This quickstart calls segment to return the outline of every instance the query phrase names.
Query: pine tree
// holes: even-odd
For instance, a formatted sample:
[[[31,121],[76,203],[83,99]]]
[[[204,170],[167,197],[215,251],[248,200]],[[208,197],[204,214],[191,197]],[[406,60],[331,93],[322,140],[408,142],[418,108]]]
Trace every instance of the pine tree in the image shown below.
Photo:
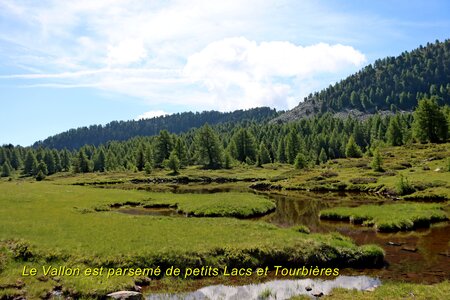
[[[170,154],[173,149],[173,142],[172,138],[170,134],[167,130],[162,130],[159,135],[156,139],[156,144],[155,163],[159,166],[160,166],[164,160],[168,158]]]
[[[222,167],[223,161],[223,149],[218,136],[211,128],[207,123],[197,131],[196,139],[197,153],[200,163],[203,164],[204,168],[211,169],[217,169]]]
[[[259,149],[259,160],[261,164],[266,164],[271,162],[271,160],[269,152],[267,148],[263,142],[261,142]]]
[[[232,158],[233,158],[237,157],[238,153],[237,155],[237,148],[235,143],[233,139],[229,142],[229,143],[226,149],[226,152],[230,154]]]
[[[76,173],[85,173],[89,172],[89,162],[85,154],[83,149],[80,149],[77,156],[74,160],[74,164],[73,165],[75,174]]]
[[[47,166],[44,161],[40,161],[37,167],[37,174],[42,173],[47,176],[48,172]]]
[[[188,152],[187,147],[185,142],[182,138],[178,137],[176,140],[174,148],[175,152],[176,150],[177,157],[178,157],[180,161],[181,167],[183,167],[187,166],[188,162]]]
[[[136,164],[136,166],[139,171],[142,171],[144,169],[145,165],[145,156],[144,149],[141,147],[140,146],[136,154],[136,160],[135,158]]]
[[[291,129],[289,133],[286,138],[286,154],[287,162],[291,164],[295,163],[295,159],[300,150],[300,140],[298,135],[295,129]]]
[[[55,164],[55,172],[61,172],[62,170],[61,159],[59,153],[56,149],[53,149],[52,152],[54,158]]]
[[[376,149],[373,154],[373,158],[371,164],[372,169],[375,171],[379,172],[383,172],[384,171],[382,167],[382,159],[380,153],[378,149]]]
[[[14,170],[18,170],[21,166],[21,162],[19,153],[17,148],[14,148],[12,151],[10,165]]]
[[[306,158],[304,154],[300,153],[298,153],[295,159],[294,163],[294,167],[297,169],[302,169],[306,168],[308,164],[308,160]]]
[[[326,162],[328,158],[327,157],[326,150],[325,152],[324,148],[321,148],[320,155],[319,153],[318,160],[320,164],[321,162],[321,164]]]
[[[165,166],[172,170],[172,174],[177,174],[179,173],[180,165],[180,161],[177,155],[175,150],[173,150],[169,156],[169,158],[164,162]]]
[[[31,150],[29,150],[26,157],[24,164],[24,174],[29,176],[38,174],[37,173],[37,167],[38,163],[36,158],[34,154]]]
[[[246,162],[248,157],[252,161],[256,161],[256,146],[255,139],[251,133],[247,129],[241,128],[236,133],[233,137],[233,141],[236,147],[236,159],[241,162]]]
[[[417,108],[414,114],[413,129],[413,133],[414,137],[422,143],[429,142],[434,143],[441,142],[446,140],[448,135],[448,126],[446,117],[442,110],[438,106],[436,97],[432,97],[431,99],[422,99],[419,103]]]
[[[113,150],[109,149],[108,149],[106,153],[106,160],[105,169],[109,171],[113,171],[118,169],[119,165],[119,164]]]
[[[36,152],[36,158],[38,162],[42,161],[44,159],[45,153],[43,149],[41,148],[39,148]]]
[[[147,161],[145,164],[144,169],[145,173],[148,175],[152,173],[153,169],[153,168],[151,163]]]
[[[94,171],[105,172],[106,168],[106,156],[102,147],[96,156],[95,155],[94,166]]]
[[[147,145],[145,151],[145,155],[146,165],[148,162],[153,170],[154,161],[153,156],[154,158],[153,152],[151,146],[152,145]]]
[[[277,148],[277,158],[278,162],[282,163],[286,163],[286,153],[285,142],[283,138],[280,138],[280,141]]]
[[[62,152],[61,163],[61,167],[63,171],[67,172],[70,170],[71,160],[71,156],[68,150],[66,149],[65,148]]]
[[[352,135],[350,137],[346,146],[346,150],[345,151],[346,157],[353,158],[358,158],[362,156],[362,152],[360,148],[356,143]]]
[[[224,168],[227,169],[231,169],[232,167],[232,163],[233,159],[231,154],[227,151],[225,151],[224,160]]]
[[[399,117],[398,115],[395,116],[390,118],[390,120],[386,135],[387,135],[387,143],[393,146],[399,146],[403,144],[403,135]]]
[[[2,168],[1,177],[9,177],[11,174],[11,167],[8,161],[4,161],[3,166],[2,164]]]
[[[7,157],[5,151],[6,150],[2,148],[4,147],[0,147],[0,165],[4,165],[2,164],[6,161]]]
[[[53,154],[52,153],[50,150],[46,150],[44,156],[43,161],[46,165],[47,167],[47,173],[44,174],[46,175],[50,175],[55,173],[56,171],[56,167]]]

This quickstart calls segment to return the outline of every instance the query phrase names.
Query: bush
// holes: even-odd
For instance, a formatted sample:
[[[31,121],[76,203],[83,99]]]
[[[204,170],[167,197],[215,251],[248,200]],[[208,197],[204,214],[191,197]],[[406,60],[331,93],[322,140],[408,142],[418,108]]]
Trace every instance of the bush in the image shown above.
[[[400,195],[406,195],[414,193],[416,190],[409,182],[407,178],[403,177],[403,175],[401,175],[400,178],[400,180],[397,185],[397,193]]]
[[[305,225],[298,225],[291,228],[293,229],[293,230],[297,232],[305,233],[306,234],[310,234],[310,229]]]
[[[152,166],[150,162],[146,162],[144,168],[144,170],[147,175],[151,174],[153,170]]]
[[[373,158],[371,164],[372,169],[377,172],[382,172],[384,171],[382,165],[382,159],[378,149],[376,149],[374,153]]]
[[[301,153],[300,153],[296,156],[295,160],[294,165],[296,169],[303,169],[307,167],[308,162],[305,156]]]
[[[36,176],[36,181],[41,181],[46,178],[46,175],[41,171],[40,170]]]

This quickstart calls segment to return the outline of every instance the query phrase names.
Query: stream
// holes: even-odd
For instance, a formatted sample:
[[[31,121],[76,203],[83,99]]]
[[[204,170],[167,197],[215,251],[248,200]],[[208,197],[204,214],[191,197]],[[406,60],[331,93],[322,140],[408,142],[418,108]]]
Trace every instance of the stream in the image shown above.
[[[389,279],[417,283],[435,283],[450,279],[450,222],[443,222],[435,224],[428,228],[408,232],[386,233],[380,233],[371,228],[341,222],[320,220],[318,216],[321,209],[337,206],[358,206],[364,204],[376,204],[380,205],[394,201],[375,195],[370,195],[359,193],[336,193],[332,192],[318,193],[299,191],[282,193],[272,193],[266,194],[276,202],[277,207],[274,212],[262,217],[252,218],[252,220],[268,222],[281,227],[289,227],[300,224],[307,225],[312,232],[324,233],[336,231],[353,239],[358,245],[367,244],[377,244],[385,250],[385,257],[386,265],[380,269],[344,269],[340,271],[342,275],[333,280],[312,279],[292,280],[276,280],[258,284],[230,287],[219,285],[205,287],[191,293],[179,294],[153,294],[146,299],[261,299],[261,293],[271,291],[271,297],[264,299],[286,299],[290,293],[312,295],[313,291],[305,293],[305,286],[313,286],[325,294],[333,287],[355,288],[363,290],[379,285],[378,277],[383,280]],[[120,208],[118,212],[133,214],[164,215],[164,216],[183,217],[170,208],[156,208],[147,209],[136,207],[132,208]],[[199,192],[210,193],[210,189]],[[224,192],[215,188],[214,192]],[[360,286],[351,286],[358,283]],[[178,193],[183,192],[178,189]]]

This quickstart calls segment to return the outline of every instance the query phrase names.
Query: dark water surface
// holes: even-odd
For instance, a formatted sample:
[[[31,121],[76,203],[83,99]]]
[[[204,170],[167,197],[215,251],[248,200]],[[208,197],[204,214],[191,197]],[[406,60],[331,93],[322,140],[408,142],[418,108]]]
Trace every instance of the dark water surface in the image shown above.
[[[374,195],[351,193],[322,193],[318,194],[305,192],[292,192],[287,195],[271,195],[277,203],[277,208],[275,212],[259,219],[281,226],[286,227],[301,224],[306,225],[314,232],[331,232],[336,231],[353,239],[358,245],[367,244],[376,244],[382,247],[386,254],[385,258],[387,265],[381,269],[347,270],[342,271],[351,274],[359,273],[367,275],[379,276],[384,279],[400,280],[418,283],[435,283],[450,279],[450,222],[443,222],[432,225],[431,227],[407,232],[385,233],[379,233],[375,229],[351,224],[344,222],[319,220],[318,216],[321,209],[336,206],[356,206],[364,204],[382,204],[394,201]]]

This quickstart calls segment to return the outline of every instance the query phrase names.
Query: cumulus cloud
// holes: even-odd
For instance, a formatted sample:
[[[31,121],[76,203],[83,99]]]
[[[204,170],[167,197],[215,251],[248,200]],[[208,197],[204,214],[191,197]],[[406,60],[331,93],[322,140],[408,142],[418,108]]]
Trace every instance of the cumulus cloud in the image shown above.
[[[142,114],[135,117],[135,120],[145,119],[149,119],[160,116],[168,115],[171,113],[168,113],[162,110],[151,110],[153,111],[148,111]]]
[[[284,107],[292,105],[292,95],[298,87],[298,80],[314,77],[319,74],[339,72],[346,69],[361,66],[366,60],[364,55],[352,47],[338,44],[332,45],[321,43],[314,45],[303,47],[284,41],[273,41],[258,43],[242,37],[236,37],[213,42],[208,45],[202,50],[190,56],[184,68],[184,75],[194,82],[200,83],[206,87],[211,94],[225,106],[251,107],[265,105]]]

